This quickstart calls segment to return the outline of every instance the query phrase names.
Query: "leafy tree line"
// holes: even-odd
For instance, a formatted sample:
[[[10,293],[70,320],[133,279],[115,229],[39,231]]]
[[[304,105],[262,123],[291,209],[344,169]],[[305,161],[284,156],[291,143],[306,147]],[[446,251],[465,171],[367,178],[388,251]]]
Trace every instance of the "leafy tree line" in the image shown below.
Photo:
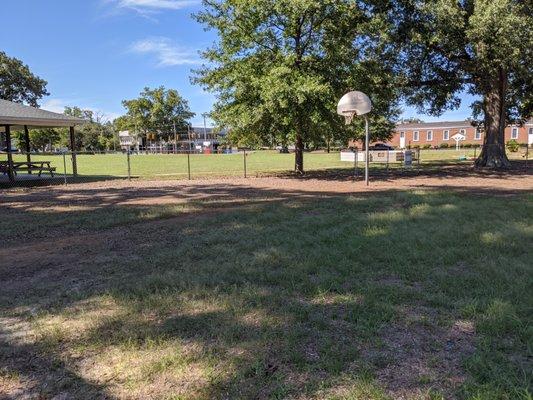
[[[124,100],[123,104],[128,113],[112,121],[106,121],[100,113],[77,107],[65,107],[64,113],[76,117],[86,119],[86,123],[76,128],[76,150],[91,151],[114,150],[120,148],[117,133],[121,130],[130,130],[138,133],[141,139],[149,133],[155,134],[158,139],[171,140],[175,132],[182,132],[187,131],[188,120],[195,115],[190,110],[187,102],[175,89],[166,89],[162,86],[155,89],[145,88],[136,99]],[[38,107],[38,100],[49,94],[46,88],[47,82],[32,73],[27,65],[23,64],[20,60],[7,56],[4,52],[0,52],[0,98],[14,102],[23,103]],[[31,151],[43,151],[58,147],[63,148],[70,147],[69,130],[62,128],[43,128],[29,130],[30,145]],[[14,135],[19,144],[20,148],[26,149],[24,132],[16,131]]]
[[[523,123],[533,112],[533,2],[517,0],[362,0],[203,0],[204,10],[196,15],[197,20],[218,34],[218,42],[202,54],[209,63],[197,71],[193,80],[218,95],[213,116],[221,124],[231,127],[234,140],[291,143],[296,144],[295,169],[303,173],[303,152],[306,143],[319,140],[343,139],[347,137],[362,138],[362,119],[356,119],[353,127],[344,127],[335,112],[336,101],[347,91],[357,89],[370,95],[374,108],[371,114],[372,140],[386,138],[393,131],[391,122],[398,114],[397,103],[402,100],[428,114],[438,116],[448,109],[458,108],[461,103],[460,95],[466,91],[481,99],[472,105],[473,115],[484,131],[484,148],[475,165],[482,167],[508,167],[509,162],[505,154],[504,129],[508,123]]]
[[[362,118],[356,118],[352,125],[346,127],[335,111],[337,100],[348,90],[360,90],[370,95],[374,108],[370,115],[372,140],[385,139],[390,136],[400,111],[398,104],[402,101],[436,117],[446,110],[460,107],[462,92],[472,93],[479,100],[472,104],[474,121],[484,130],[484,147],[476,163],[477,167],[509,167],[504,145],[504,127],[510,123],[521,123],[533,114],[533,2],[518,0],[309,0],[203,0],[204,9],[196,15],[198,21],[218,33],[218,41],[202,54],[208,63],[195,72],[192,80],[216,94],[217,99],[212,116],[218,124],[230,130],[229,141],[234,144],[295,145],[295,170],[303,172],[303,149],[363,137]],[[137,98],[123,101],[127,113],[113,124],[113,128],[133,130],[143,137],[152,132],[160,139],[169,140],[174,131],[183,132],[192,116],[187,103],[176,90],[162,88],[146,89]],[[45,81],[35,76],[22,62],[0,52],[0,98],[37,105],[37,100],[47,94]],[[88,149],[109,147],[108,124],[92,121],[82,129],[80,146]],[[53,133],[41,132],[33,136],[41,143]]]
[[[196,15],[199,21],[218,33],[218,43],[203,54],[210,63],[197,71],[193,80],[218,95],[212,117],[220,124],[229,127],[234,141],[245,143],[251,140],[259,140],[268,143],[275,142],[284,146],[295,143],[295,170],[303,173],[303,151],[307,144],[314,142],[328,143],[334,140],[346,141],[351,137],[362,137],[361,120],[348,128],[335,113],[337,101],[348,89],[356,89],[375,94],[373,100],[375,112],[371,116],[374,136],[387,138],[393,128],[392,120],[397,116],[396,94],[393,88],[382,83],[392,80],[390,64],[381,62],[381,58],[390,57],[387,49],[374,39],[379,33],[379,21],[374,20],[374,11],[361,9],[351,0],[210,1],[204,2],[205,10]]]
[[[105,121],[102,115],[91,110],[85,110],[78,107],[65,107],[64,114],[85,119],[86,123],[77,127],[75,136],[76,144],[76,150],[81,151],[102,151],[119,149],[119,143],[114,124],[109,121]],[[40,128],[40,129],[29,129],[30,147],[31,151],[48,151],[54,148],[70,148],[70,138],[68,128]],[[15,135],[19,148],[26,149],[25,136],[24,131],[16,131]]]

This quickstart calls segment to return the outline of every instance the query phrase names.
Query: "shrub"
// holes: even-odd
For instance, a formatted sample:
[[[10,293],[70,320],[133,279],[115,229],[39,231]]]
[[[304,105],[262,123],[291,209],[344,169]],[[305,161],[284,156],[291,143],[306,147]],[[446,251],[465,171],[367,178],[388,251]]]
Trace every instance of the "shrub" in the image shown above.
[[[518,151],[520,146],[518,142],[514,139],[510,139],[506,144],[507,148],[510,152],[516,152]]]
[[[461,146],[464,148],[471,148],[475,146],[471,143],[466,143]]]
[[[430,149],[432,146],[429,144],[424,144],[422,147],[422,149]]]
[[[449,148],[449,144],[447,143],[442,143],[438,145],[440,146],[439,147],[443,149],[448,148]]]
[[[412,148],[415,149],[419,149],[420,147],[420,145],[416,144],[417,145],[412,145]]]

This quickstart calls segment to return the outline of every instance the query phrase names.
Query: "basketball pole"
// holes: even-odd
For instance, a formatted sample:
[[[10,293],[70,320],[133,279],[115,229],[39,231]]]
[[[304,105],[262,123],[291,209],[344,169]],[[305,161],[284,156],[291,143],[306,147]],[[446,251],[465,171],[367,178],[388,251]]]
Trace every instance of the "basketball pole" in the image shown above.
[[[365,181],[367,187],[369,184],[369,125],[367,116],[365,114]]]

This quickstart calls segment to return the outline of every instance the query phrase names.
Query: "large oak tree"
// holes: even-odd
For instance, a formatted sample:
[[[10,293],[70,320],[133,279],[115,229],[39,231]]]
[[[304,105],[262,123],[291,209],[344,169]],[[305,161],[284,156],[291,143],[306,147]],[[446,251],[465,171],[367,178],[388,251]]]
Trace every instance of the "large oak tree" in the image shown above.
[[[476,162],[476,166],[497,168],[508,167],[509,162],[505,153],[504,128],[509,123],[520,123],[531,116],[533,107],[533,2],[520,0],[391,0],[390,13],[391,38],[400,44],[398,74],[403,78],[397,83],[404,88],[408,102],[434,115],[439,115],[443,110],[458,107],[461,101],[460,95],[466,91],[481,99],[473,104],[474,117],[481,116],[484,130],[484,147]]]
[[[4,52],[0,52],[0,99],[21,103],[26,103],[37,108],[39,99],[49,94],[46,89],[47,82],[32,73],[27,65],[15,58],[10,57]]]
[[[182,131],[187,129],[188,122],[195,114],[190,111],[188,101],[180,95],[178,91],[173,89],[166,89],[163,86],[153,89],[146,87],[140,94],[138,98],[123,101],[122,103],[128,113],[116,122],[123,129],[132,129],[145,135],[148,133],[155,133],[168,139],[176,131]]]
[[[304,143],[314,139],[331,140],[334,133],[346,136],[359,136],[363,130],[356,124],[353,132],[343,126],[343,121],[335,113],[337,101],[346,91],[356,89],[367,92],[373,101],[375,125],[374,138],[388,136],[393,126],[388,120],[395,115],[395,90],[385,83],[390,81],[391,66],[386,62],[390,57],[387,48],[378,48],[380,32],[379,9],[369,4],[345,0],[204,0],[205,10],[197,14],[197,19],[218,34],[218,42],[203,54],[208,63],[196,73],[195,81],[217,94],[217,100],[212,116],[219,124],[230,128],[233,136],[260,137],[268,144],[273,139],[284,145],[291,142],[295,144],[295,169],[302,174]]]

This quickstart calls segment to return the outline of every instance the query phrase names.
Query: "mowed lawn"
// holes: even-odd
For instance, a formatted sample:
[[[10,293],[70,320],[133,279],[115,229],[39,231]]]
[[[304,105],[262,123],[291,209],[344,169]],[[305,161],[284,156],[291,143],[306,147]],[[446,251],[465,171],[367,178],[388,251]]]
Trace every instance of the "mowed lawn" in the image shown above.
[[[533,198],[531,194],[431,191],[397,191],[350,195],[197,185],[179,191],[157,187],[144,192],[140,202],[137,189],[101,189],[97,194],[81,188],[62,193],[59,189],[33,196],[24,192],[9,196],[2,207],[0,260],[0,397],[17,398],[25,394],[49,398],[174,399],[531,399],[532,368],[533,244]],[[164,204],[157,199],[184,201]]]
[[[132,177],[147,178],[172,179],[179,178],[186,179],[188,175],[188,161],[190,164],[191,178],[199,178],[213,176],[244,176],[244,155],[240,154],[213,154],[209,155],[197,154],[190,155],[189,161],[186,154],[171,155],[151,154],[131,155],[130,162],[131,173]],[[115,153],[90,155],[86,154],[77,155],[78,172],[81,176],[92,177],[126,177],[128,173],[127,158],[125,154]],[[280,154],[275,151],[252,151],[247,153],[246,169],[249,176],[294,170],[294,154]],[[445,150],[421,150],[421,165],[428,165],[443,163],[465,163],[470,164],[472,159],[479,150],[469,149],[458,150],[452,149]],[[309,171],[331,169],[353,169],[353,163],[340,161],[340,154],[336,152],[327,153],[323,152],[311,152],[304,154],[305,169]],[[58,174],[62,174],[65,170],[65,164],[67,175],[72,173],[70,155],[66,156],[64,164],[63,155],[33,155],[32,159],[36,161],[51,161],[51,165],[55,167]],[[518,153],[508,153],[511,159],[524,160],[524,150]],[[15,155],[14,161],[25,161],[26,157],[22,155]],[[377,163],[370,165],[374,168],[382,168],[386,165]],[[391,163],[390,168],[399,167],[402,165]],[[359,167],[363,169],[364,165],[360,162]]]

